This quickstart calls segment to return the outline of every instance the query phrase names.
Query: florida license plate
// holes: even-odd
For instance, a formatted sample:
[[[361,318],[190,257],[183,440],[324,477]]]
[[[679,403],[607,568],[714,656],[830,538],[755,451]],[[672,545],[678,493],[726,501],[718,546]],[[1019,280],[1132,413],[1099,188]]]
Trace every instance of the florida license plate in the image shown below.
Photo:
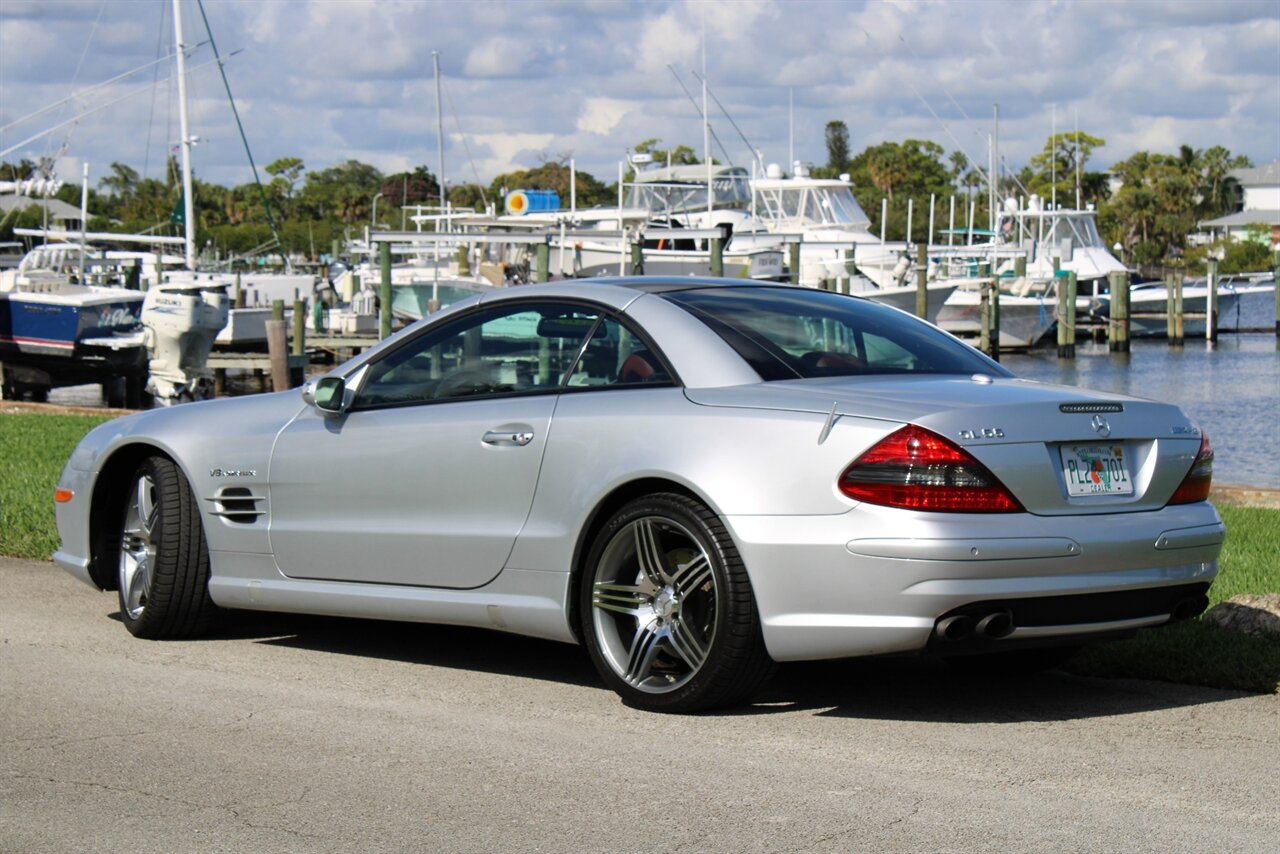
[[[1098,495],[1129,495],[1134,491],[1124,447],[1117,444],[1090,443],[1079,445],[1065,445],[1060,448],[1063,473],[1069,496]]]

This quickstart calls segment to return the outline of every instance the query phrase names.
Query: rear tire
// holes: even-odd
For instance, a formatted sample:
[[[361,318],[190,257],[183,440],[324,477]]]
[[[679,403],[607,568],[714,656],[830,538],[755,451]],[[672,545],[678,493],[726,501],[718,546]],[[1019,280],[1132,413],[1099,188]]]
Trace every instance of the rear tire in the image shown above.
[[[204,632],[217,610],[208,594],[209,556],[198,504],[182,471],[171,459],[154,455],[144,460],[132,479],[114,548],[118,561],[118,590],[122,621],[134,636],[151,639],[173,639],[194,637]]]
[[[714,513],[691,499],[677,494],[656,494],[629,502],[606,523],[590,549],[579,595],[583,639],[594,664],[604,680],[630,706],[651,711],[683,714],[742,702],[773,673],[774,666],[765,649],[757,608],[745,568],[729,535]]]

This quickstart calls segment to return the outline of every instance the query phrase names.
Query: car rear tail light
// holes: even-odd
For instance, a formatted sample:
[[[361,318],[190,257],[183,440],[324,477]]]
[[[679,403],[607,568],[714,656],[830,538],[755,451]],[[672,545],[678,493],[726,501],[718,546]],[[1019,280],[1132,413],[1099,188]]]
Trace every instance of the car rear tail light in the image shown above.
[[[1170,499],[1169,504],[1188,504],[1206,500],[1210,492],[1214,454],[1207,433],[1202,433],[1200,447],[1195,460],[1187,474]]]
[[[991,472],[964,449],[937,434],[914,425],[907,425],[888,436],[859,457],[844,471],[839,480],[839,488],[843,494],[853,499],[881,505],[936,512],[1021,512],[1023,507]]]

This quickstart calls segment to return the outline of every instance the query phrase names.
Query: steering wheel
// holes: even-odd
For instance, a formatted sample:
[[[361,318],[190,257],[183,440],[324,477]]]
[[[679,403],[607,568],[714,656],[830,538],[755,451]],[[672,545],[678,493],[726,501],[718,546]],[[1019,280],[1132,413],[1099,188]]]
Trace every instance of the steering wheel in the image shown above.
[[[462,369],[442,378],[433,391],[431,396],[434,399],[467,396],[489,390],[491,386],[490,377],[483,371],[472,369]]]

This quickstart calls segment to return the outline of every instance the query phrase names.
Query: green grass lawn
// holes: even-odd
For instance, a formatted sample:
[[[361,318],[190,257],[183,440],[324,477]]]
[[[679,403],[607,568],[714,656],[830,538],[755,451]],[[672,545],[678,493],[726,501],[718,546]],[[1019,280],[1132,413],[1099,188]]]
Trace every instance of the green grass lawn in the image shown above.
[[[1280,693],[1280,636],[1249,636],[1224,630],[1196,619],[1180,625],[1141,633],[1131,640],[1090,646],[1065,667],[1080,675],[1146,678],[1263,693]],[[92,427],[107,420],[109,416],[30,413],[0,414],[0,533],[0,555],[47,560],[58,545],[53,508],[53,495],[61,469],[78,440]],[[1229,533],[1220,561],[1220,574],[1209,594],[1212,605],[1239,594],[1280,593],[1280,510],[1219,505]]]
[[[0,413],[0,481],[0,555],[47,560],[57,546],[53,498],[59,476],[74,447],[90,428],[110,419],[108,415],[96,416],[31,413]]]

